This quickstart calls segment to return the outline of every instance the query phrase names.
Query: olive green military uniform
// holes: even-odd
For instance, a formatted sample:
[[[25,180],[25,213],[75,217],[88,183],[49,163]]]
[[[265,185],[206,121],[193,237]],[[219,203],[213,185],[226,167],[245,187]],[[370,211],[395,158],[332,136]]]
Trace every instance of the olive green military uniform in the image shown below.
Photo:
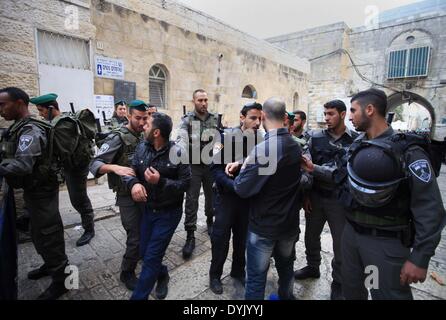
[[[209,167],[210,161],[206,165],[201,157],[201,153],[205,147],[209,150],[212,150],[212,146],[206,146],[213,140],[213,136],[218,126],[218,119],[214,114],[209,113],[204,121],[199,118],[195,112],[190,112],[182,118],[180,129],[181,133],[177,140],[177,144],[181,146],[184,150],[188,151],[192,174],[192,178],[189,189],[186,194],[185,213],[185,221],[184,223],[186,231],[196,231],[197,227],[197,215],[201,185],[203,185],[205,200],[205,214],[208,221],[212,220],[214,215],[212,205],[212,190],[213,178]],[[194,130],[199,124],[199,130]]]
[[[131,196],[131,192],[117,174],[109,173],[108,178],[109,187],[117,194],[116,204],[119,208],[122,224],[127,234],[126,249],[122,263],[122,271],[127,272],[134,272],[138,261],[140,257],[139,249],[140,237],[140,226],[141,212],[138,204],[134,202]],[[104,164],[114,164],[126,167],[131,167],[131,163],[136,147],[142,140],[142,135],[131,132],[127,127],[122,127],[112,132],[106,139],[102,145],[97,156],[93,160],[90,165],[90,170],[95,177],[100,177],[99,170]]]
[[[27,117],[15,122],[7,131],[2,140],[2,161],[0,165],[0,175],[6,177],[8,183],[12,188],[24,188],[24,201],[30,214],[31,236],[37,252],[42,256],[44,263],[43,269],[47,270],[52,277],[54,282],[63,282],[65,278],[65,268],[68,262],[65,252],[64,231],[59,209],[58,195],[59,189],[59,183],[55,166],[49,162],[47,132],[42,123]]]
[[[82,226],[85,231],[94,231],[94,211],[87,192],[87,184],[89,169],[89,164],[93,156],[93,146],[90,146],[90,154],[76,155],[79,160],[75,167],[70,168],[66,167],[63,168],[63,172],[71,203],[75,210],[78,211],[81,217]],[[54,119],[51,123],[56,123],[60,117],[60,116]],[[89,140],[88,143],[92,144]]]

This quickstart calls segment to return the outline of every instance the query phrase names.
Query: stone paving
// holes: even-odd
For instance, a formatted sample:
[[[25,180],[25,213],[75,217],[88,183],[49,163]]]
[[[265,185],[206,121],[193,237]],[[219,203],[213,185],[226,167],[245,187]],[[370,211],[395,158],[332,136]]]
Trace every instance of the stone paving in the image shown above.
[[[75,243],[83,231],[80,225],[80,217],[70,204],[67,192],[62,189],[60,195],[60,208],[65,227],[66,251],[71,263],[79,268],[79,289],[71,291],[60,299],[67,300],[127,300],[131,294],[119,280],[121,259],[124,253],[126,236],[121,224],[118,210],[114,205],[114,194],[107,188],[107,183],[98,185],[92,184],[88,191],[95,209],[96,235],[90,244],[80,248],[75,247]],[[244,296],[244,288],[229,276],[231,252],[226,263],[222,280],[225,293],[216,296],[208,287],[208,274],[211,257],[211,245],[207,233],[203,209],[204,200],[201,194],[196,245],[193,257],[188,261],[183,260],[181,252],[186,236],[182,220],[167,251],[164,263],[168,266],[170,277],[168,300],[241,300]],[[322,251],[321,278],[317,280],[295,281],[294,292],[298,299],[309,300],[328,300],[330,295],[332,247],[329,230],[326,226],[321,237]],[[26,278],[27,272],[41,265],[42,261],[30,242],[19,245],[19,299],[35,299],[49,284],[50,279],[46,278],[36,281],[31,281]],[[446,277],[446,231],[443,231],[443,236],[435,257],[431,261],[428,278],[425,283],[412,286],[415,298],[421,300],[431,300],[446,299],[446,286],[442,286],[430,276],[434,272],[445,281]],[[302,236],[296,246],[297,258],[295,262],[295,269],[305,266],[305,249],[303,241],[303,233],[305,229],[305,221],[301,213],[301,222]],[[272,259],[272,266],[269,271],[266,290],[266,299],[271,293],[276,293],[278,276]],[[444,200],[446,200],[446,169],[439,179],[439,183]],[[142,266],[138,265],[138,272]]]

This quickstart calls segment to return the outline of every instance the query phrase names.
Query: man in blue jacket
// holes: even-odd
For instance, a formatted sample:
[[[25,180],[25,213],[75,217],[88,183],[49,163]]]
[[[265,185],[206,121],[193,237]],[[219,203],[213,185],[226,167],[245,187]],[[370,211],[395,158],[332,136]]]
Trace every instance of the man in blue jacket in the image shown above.
[[[141,227],[140,248],[143,259],[143,265],[137,285],[131,298],[133,300],[147,300],[147,299],[157,281],[156,296],[159,300],[167,297],[169,277],[167,267],[162,264],[165,253],[173,235],[181,219],[184,194],[189,186],[191,178],[190,164],[176,163],[171,155],[180,156],[182,149],[169,140],[172,129],[172,120],[167,114],[155,113],[148,119],[144,129],[145,143],[141,143],[137,148],[132,163],[132,167],[137,177],[130,176],[122,178],[126,183],[134,201],[144,206]]]
[[[265,141],[256,146],[244,164],[240,173],[235,180],[235,191],[241,198],[249,198],[249,222],[247,240],[247,275],[245,296],[246,300],[259,300],[264,299],[266,280],[271,256],[275,258],[275,263],[279,276],[279,298],[283,300],[295,299],[293,295],[293,276],[294,246],[299,234],[299,214],[295,209],[301,201],[299,189],[301,170],[302,155],[300,146],[291,136],[284,126],[286,114],[286,104],[278,98],[271,98],[264,103],[262,114],[263,125],[266,131]]]

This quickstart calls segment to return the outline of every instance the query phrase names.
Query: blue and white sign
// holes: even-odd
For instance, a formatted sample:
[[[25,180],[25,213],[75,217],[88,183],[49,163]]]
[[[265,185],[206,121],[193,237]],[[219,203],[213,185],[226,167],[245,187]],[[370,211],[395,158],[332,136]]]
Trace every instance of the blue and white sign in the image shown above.
[[[96,76],[99,77],[115,79],[124,79],[124,64],[123,60],[110,58],[101,56],[95,56],[95,62]]]

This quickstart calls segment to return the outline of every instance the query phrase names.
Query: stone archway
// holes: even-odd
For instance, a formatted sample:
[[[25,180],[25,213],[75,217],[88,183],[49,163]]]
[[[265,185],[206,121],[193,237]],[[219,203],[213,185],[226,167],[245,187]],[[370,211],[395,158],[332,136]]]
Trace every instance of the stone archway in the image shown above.
[[[403,108],[414,107],[420,106],[426,110],[430,118],[428,119],[429,123],[429,128],[431,135],[435,129],[436,120],[436,116],[434,108],[428,100],[421,96],[417,94],[412,92],[405,91],[400,93],[395,93],[389,96],[388,101],[388,108],[387,112],[395,112],[398,107],[402,106]],[[421,121],[420,127],[423,127],[423,121],[427,120],[425,116]],[[413,115],[411,116],[415,117],[418,115]]]

